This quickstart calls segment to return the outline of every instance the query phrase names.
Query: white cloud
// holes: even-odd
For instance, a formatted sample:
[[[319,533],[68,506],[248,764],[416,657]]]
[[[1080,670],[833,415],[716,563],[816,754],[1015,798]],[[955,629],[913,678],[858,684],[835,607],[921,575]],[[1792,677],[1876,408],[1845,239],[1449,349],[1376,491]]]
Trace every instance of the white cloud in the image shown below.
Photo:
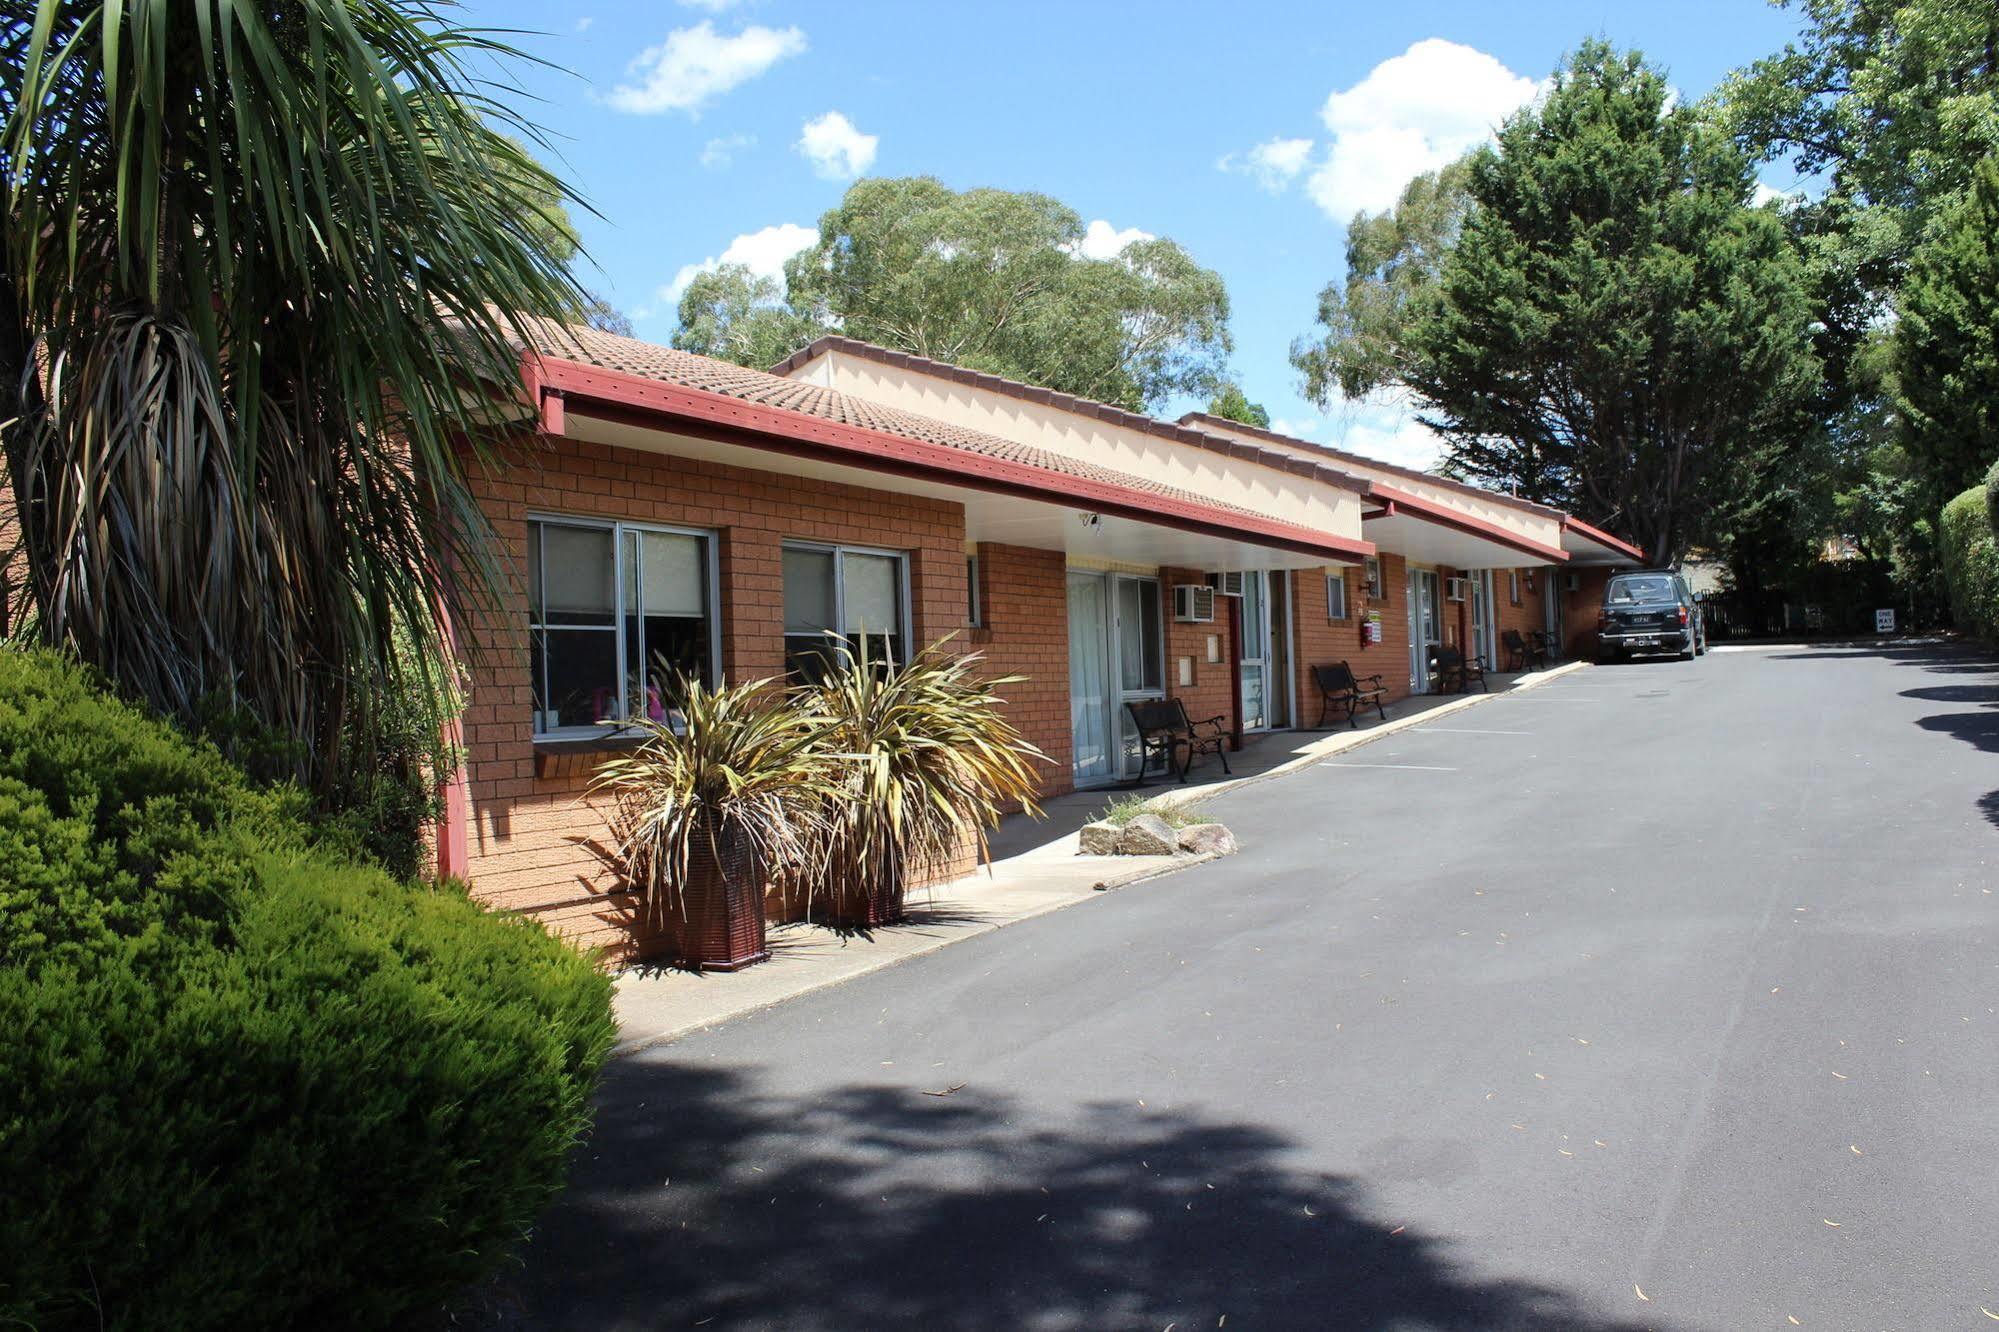
[[[778,62],[806,50],[805,33],[795,26],[778,30],[753,24],[734,36],[719,35],[708,20],[694,26],[672,31],[662,44],[645,49],[631,62],[627,72],[634,82],[614,87],[606,100],[617,109],[642,115],[678,110],[695,113],[705,104],[768,70]]]
[[[738,152],[754,146],[758,140],[754,134],[737,133],[710,139],[706,142],[699,156],[700,165],[706,168],[714,169],[729,166]]]
[[[1750,205],[1756,208],[1775,201],[1782,209],[1792,207],[1799,203],[1803,197],[1800,191],[1785,191],[1774,188],[1759,179],[1755,182]]]
[[[1324,437],[1332,446],[1378,460],[1423,471],[1431,470],[1443,456],[1444,439],[1423,425],[1403,406],[1396,404],[1367,404],[1348,402],[1339,412],[1340,421]]]
[[[695,8],[718,14],[726,11],[736,6],[741,0],[679,0],[680,4],[686,7]]]
[[[1272,193],[1283,192],[1307,166],[1314,143],[1311,138],[1289,138],[1277,137],[1255,146],[1242,154],[1227,154],[1217,162],[1218,169],[1250,175],[1259,187]]]
[[[1137,228],[1118,229],[1105,219],[1094,219],[1087,224],[1084,235],[1080,241],[1067,247],[1073,255],[1091,259],[1108,259],[1116,257],[1130,244],[1156,239],[1155,235]]]
[[[850,180],[866,172],[876,158],[879,136],[861,133],[843,113],[830,111],[804,124],[796,147],[812,164],[815,174],[827,180]]]
[[[585,15],[578,18],[575,23],[575,32],[582,33],[588,31],[595,21],[594,16]]]
[[[765,227],[757,231],[736,236],[719,256],[712,256],[698,263],[682,265],[670,283],[660,288],[656,294],[657,300],[669,306],[676,306],[688,287],[700,273],[717,269],[726,264],[742,264],[758,275],[782,278],[785,260],[818,241],[817,229],[789,222]]]
[[[1345,222],[1359,211],[1377,212],[1394,205],[1404,185],[1416,175],[1443,166],[1487,138],[1506,116],[1536,98],[1545,85],[1513,73],[1491,55],[1463,45],[1435,38],[1418,41],[1405,52],[1379,64],[1351,88],[1330,94],[1320,114],[1333,139],[1307,181],[1310,196],[1334,221]]]

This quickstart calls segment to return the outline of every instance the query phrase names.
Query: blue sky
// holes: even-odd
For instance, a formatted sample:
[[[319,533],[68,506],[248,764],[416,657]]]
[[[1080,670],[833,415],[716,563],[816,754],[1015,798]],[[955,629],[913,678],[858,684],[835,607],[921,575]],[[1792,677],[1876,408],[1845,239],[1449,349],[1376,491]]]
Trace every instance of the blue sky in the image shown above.
[[[673,284],[694,266],[731,256],[774,271],[856,174],[933,174],[952,186],[1042,190],[1076,209],[1106,247],[1127,229],[1171,237],[1224,277],[1232,298],[1237,372],[1249,396],[1306,437],[1423,466],[1434,456],[1428,437],[1395,403],[1344,404],[1325,412],[1305,402],[1285,354],[1293,338],[1312,330],[1317,290],[1341,271],[1344,217],[1392,200],[1403,181],[1474,142],[1588,35],[1645,50],[1687,97],[1703,94],[1731,69],[1778,48],[1796,32],[1795,16],[1752,0],[1369,4],[801,3],[796,0],[467,1],[468,22],[531,30],[516,43],[567,72],[525,71],[530,113],[558,143],[561,168],[603,216],[579,219],[584,245],[602,272],[589,280],[634,319],[639,336],[665,342],[674,328]],[[1779,189],[1793,183],[1778,169],[1765,175]]]

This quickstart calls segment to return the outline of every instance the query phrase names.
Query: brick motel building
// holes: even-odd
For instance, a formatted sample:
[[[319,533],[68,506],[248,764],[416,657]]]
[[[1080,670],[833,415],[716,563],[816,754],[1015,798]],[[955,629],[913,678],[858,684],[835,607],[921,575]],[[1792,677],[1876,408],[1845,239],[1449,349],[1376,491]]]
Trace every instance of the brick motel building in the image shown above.
[[[606,858],[605,809],[586,792],[595,765],[619,740],[613,721],[668,709],[659,662],[715,682],[810,672],[828,629],[901,656],[950,634],[996,673],[1028,677],[1008,693],[1013,722],[1050,757],[1043,793],[1119,784],[1137,776],[1138,753],[1125,702],[1178,696],[1193,719],[1222,716],[1243,735],[1314,726],[1321,710],[1310,667],[1344,660],[1401,696],[1429,688],[1430,653],[1448,645],[1506,666],[1505,631],[1543,630],[1571,656],[1588,651],[1606,570],[1637,563],[1639,551],[1556,510],[1199,413],[1171,422],[836,337],[823,338],[766,373],[595,331],[550,327],[524,357],[524,387],[539,420],[473,480],[495,530],[519,568],[523,607],[472,626],[486,646],[461,722],[466,757],[438,832],[439,868],[464,876],[484,901],[532,915],[580,945],[622,951],[630,900]]]

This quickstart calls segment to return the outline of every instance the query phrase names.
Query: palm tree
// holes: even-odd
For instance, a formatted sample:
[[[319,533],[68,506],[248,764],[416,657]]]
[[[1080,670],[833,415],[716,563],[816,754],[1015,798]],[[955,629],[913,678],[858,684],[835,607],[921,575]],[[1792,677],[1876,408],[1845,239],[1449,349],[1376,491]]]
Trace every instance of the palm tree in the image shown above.
[[[493,386],[517,386],[523,321],[579,308],[583,297],[547,239],[549,212],[578,199],[520,145],[538,134],[508,107],[507,68],[525,57],[491,33],[455,25],[446,6],[419,0],[22,0],[0,17],[0,156],[6,200],[0,231],[0,424],[35,633],[72,649],[160,713],[191,721],[221,702],[297,743],[297,774],[327,789],[366,755],[391,691],[419,688],[435,698],[447,653],[438,608],[466,610],[504,585],[502,562],[465,482],[495,421]]]

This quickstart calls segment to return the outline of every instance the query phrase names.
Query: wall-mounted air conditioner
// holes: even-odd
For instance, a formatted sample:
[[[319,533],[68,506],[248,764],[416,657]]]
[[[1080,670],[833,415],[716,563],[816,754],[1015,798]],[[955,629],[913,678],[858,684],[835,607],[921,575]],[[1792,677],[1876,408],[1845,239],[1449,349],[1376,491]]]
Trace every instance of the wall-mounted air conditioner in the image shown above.
[[[1209,586],[1197,584],[1175,585],[1173,589],[1175,623],[1212,623],[1214,619],[1214,607],[1215,589]]]
[[[1468,579],[1461,577],[1446,578],[1446,598],[1448,602],[1461,603],[1467,599]]]
[[[1240,571],[1213,574],[1208,577],[1210,585],[1218,594],[1239,597],[1244,595],[1245,574]]]

